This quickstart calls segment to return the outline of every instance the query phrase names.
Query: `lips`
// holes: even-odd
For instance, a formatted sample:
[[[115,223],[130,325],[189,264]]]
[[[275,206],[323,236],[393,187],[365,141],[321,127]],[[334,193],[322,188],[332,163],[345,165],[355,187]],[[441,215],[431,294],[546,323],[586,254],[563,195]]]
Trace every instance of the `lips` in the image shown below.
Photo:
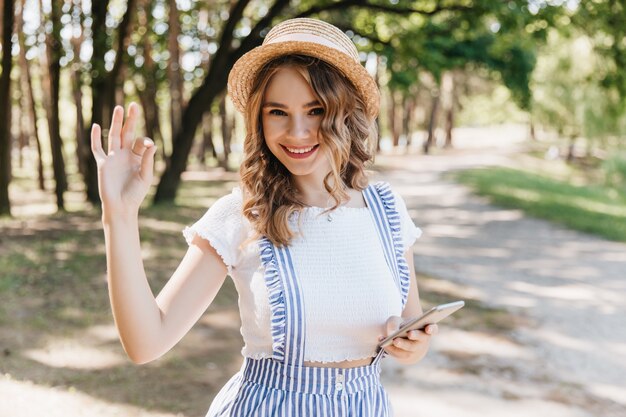
[[[306,158],[314,153],[318,148],[320,144],[315,145],[306,147],[287,147],[283,145],[280,145],[287,155],[295,159],[301,159]]]

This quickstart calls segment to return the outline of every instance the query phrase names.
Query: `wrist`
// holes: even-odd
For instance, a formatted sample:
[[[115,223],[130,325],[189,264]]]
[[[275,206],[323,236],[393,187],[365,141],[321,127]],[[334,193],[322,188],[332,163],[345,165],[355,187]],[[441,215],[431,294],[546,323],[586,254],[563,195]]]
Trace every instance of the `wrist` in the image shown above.
[[[138,221],[138,217],[139,209],[129,209],[117,210],[105,209],[103,206],[102,215],[102,224],[109,225],[113,223],[129,223],[136,224]]]

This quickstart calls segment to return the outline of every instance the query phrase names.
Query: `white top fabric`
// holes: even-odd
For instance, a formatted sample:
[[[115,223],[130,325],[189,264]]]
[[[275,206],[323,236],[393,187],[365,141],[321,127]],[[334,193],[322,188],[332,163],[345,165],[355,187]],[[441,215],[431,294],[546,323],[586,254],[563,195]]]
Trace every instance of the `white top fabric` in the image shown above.
[[[332,221],[323,212],[324,208],[308,207],[302,213],[301,234],[292,241],[289,247],[293,260],[297,278],[304,298],[306,331],[304,361],[333,362],[366,358],[376,355],[377,337],[383,333],[384,326],[389,316],[401,316],[402,303],[400,291],[385,260],[380,240],[370,212],[368,208],[339,207],[331,213]],[[182,232],[189,245],[196,234],[208,241],[222,258],[239,294],[239,306],[242,324],[241,331],[245,344],[242,350],[244,356],[256,359],[272,358],[272,344],[269,299],[257,241],[239,247],[253,233],[250,223],[242,214],[242,192],[237,187],[213,204],[201,219]],[[400,196],[394,193],[397,208],[401,221],[403,248],[411,247],[422,231],[414,225]],[[293,231],[298,231],[297,215],[289,221]]]

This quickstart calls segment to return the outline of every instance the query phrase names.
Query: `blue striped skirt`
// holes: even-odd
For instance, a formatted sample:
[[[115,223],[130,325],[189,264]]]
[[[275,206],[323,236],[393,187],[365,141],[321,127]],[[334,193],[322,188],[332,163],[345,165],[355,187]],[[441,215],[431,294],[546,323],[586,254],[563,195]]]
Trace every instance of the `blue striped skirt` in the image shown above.
[[[223,387],[214,400],[206,417],[275,417],[282,416],[365,417],[390,417],[392,413],[387,394],[380,382],[380,363],[377,361],[371,365],[347,369],[297,366],[286,365],[273,359],[256,359],[245,358],[241,370]]]

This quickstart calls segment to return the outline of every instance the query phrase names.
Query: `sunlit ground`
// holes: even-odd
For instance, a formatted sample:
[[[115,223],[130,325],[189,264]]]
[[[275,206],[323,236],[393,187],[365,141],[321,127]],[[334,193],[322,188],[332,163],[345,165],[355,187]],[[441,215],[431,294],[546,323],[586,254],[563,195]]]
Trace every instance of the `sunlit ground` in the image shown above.
[[[456,299],[466,299],[467,307],[444,322],[427,358],[415,367],[407,368],[386,359],[383,376],[398,416],[417,417],[529,416],[608,417],[626,415],[623,375],[626,371],[626,336],[623,332],[625,245],[576,233],[524,215],[523,210],[490,206],[441,174],[453,169],[507,163],[510,152],[524,145],[524,129],[510,128],[461,130],[455,151],[435,151],[432,157],[404,156],[402,152],[385,152],[373,177],[387,179],[405,198],[411,215],[424,232],[415,249],[421,296],[425,307]],[[109,308],[105,280],[104,248],[99,211],[85,206],[76,177],[67,196],[70,213],[49,215],[55,209],[52,195],[27,190],[27,169],[18,173],[12,192],[15,220],[0,219],[0,399],[0,416],[203,416],[216,392],[239,367],[241,342],[235,290],[229,279],[212,307],[177,347],[155,363],[139,366],[129,363],[118,341]],[[180,230],[201,216],[209,205],[236,185],[236,175],[217,169],[187,172],[176,205],[144,208],[141,217],[142,251],[153,289],[158,291],[176,267],[186,248]]]

